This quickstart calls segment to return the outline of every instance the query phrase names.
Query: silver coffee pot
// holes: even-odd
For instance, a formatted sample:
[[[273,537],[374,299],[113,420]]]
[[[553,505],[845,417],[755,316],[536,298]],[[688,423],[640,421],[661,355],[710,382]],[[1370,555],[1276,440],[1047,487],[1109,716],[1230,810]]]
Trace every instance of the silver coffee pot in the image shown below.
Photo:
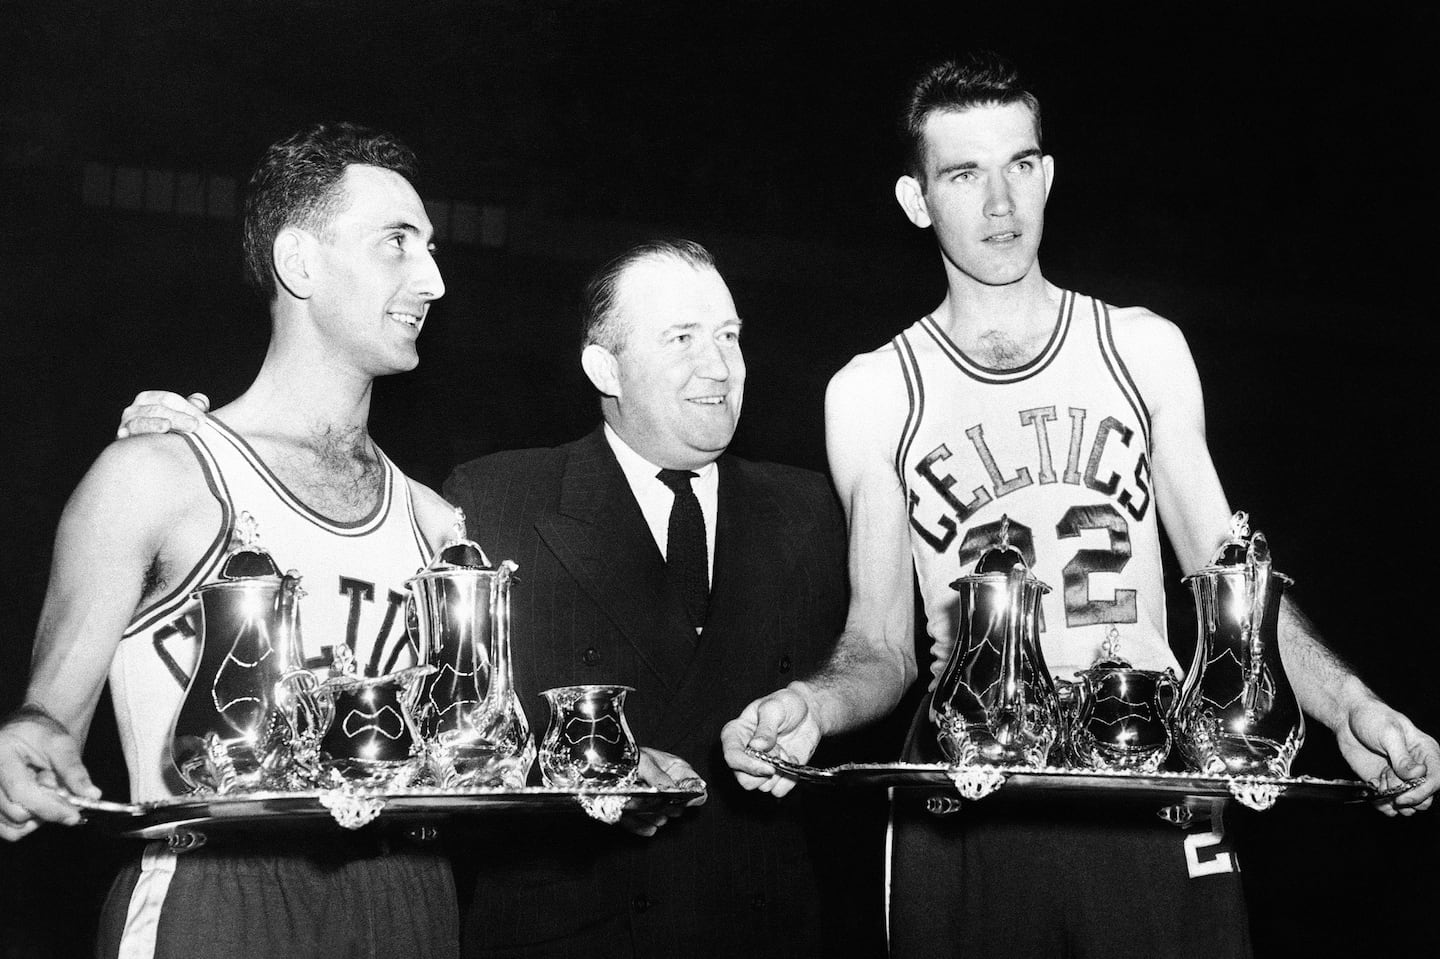
[[[221,578],[194,591],[200,603],[199,656],[172,729],[172,759],[182,778],[193,788],[221,793],[295,787],[316,767],[319,743],[332,718],[328,698],[318,693],[318,680],[305,668],[300,636],[300,577],[293,572],[282,575],[267,551],[259,545],[255,520],[247,513],[241,513],[232,532],[232,546],[221,567]]]
[[[510,588],[517,565],[507,559],[493,566],[478,545],[463,537],[463,519],[457,518],[457,533],[428,566],[410,580],[412,625],[422,661],[436,670],[422,681],[417,701],[418,725],[431,775],[440,786],[486,786],[523,787],[537,750],[513,679],[510,646]]]
[[[1230,537],[1221,547],[1210,565],[1185,578],[1194,596],[1197,621],[1197,641],[1192,664],[1183,684],[1177,719],[1180,749],[1188,764],[1200,771],[1214,774],[1288,776],[1293,759],[1304,741],[1305,720],[1283,668],[1278,641],[1278,622],[1283,591],[1293,580],[1272,569],[1270,552],[1263,533],[1250,534],[1247,513],[1235,513]]]
[[[1032,574],[1021,552],[1009,543],[1009,517],[1003,518],[999,542],[983,552],[972,575],[962,576],[950,585],[958,592],[958,634],[934,694],[932,706],[940,746],[952,764],[1043,766],[1064,730],[1055,686],[1044,660],[1039,641],[1040,597],[1050,589]]]

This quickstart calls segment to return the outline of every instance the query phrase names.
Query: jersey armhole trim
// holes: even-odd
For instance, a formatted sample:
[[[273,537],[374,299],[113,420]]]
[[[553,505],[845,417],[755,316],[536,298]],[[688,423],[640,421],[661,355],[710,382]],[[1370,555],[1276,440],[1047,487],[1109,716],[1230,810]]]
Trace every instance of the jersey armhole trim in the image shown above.
[[[208,447],[197,435],[185,433],[181,435],[197,459],[208,489],[222,509],[221,521],[214,537],[201,556],[176,587],[136,612],[121,637],[121,641],[147,631],[158,623],[172,615],[189,602],[191,594],[217,567],[228,545],[234,522],[234,509],[228,489]]]
[[[422,567],[430,560],[439,547],[430,544],[418,518],[415,506],[415,498],[411,489],[409,479],[392,465],[392,473],[401,491],[398,495],[403,502],[409,522],[409,526],[416,545]]]
[[[1092,298],[1099,349],[1112,377],[1136,415],[1142,429],[1147,456],[1153,452],[1151,441],[1151,417],[1142,395],[1119,351],[1114,339],[1113,324],[1108,305]]]
[[[917,359],[907,336],[902,332],[893,339],[907,394],[908,409],[901,433],[897,440],[894,462],[895,473],[903,491],[908,489],[903,469],[924,413],[924,392]]]

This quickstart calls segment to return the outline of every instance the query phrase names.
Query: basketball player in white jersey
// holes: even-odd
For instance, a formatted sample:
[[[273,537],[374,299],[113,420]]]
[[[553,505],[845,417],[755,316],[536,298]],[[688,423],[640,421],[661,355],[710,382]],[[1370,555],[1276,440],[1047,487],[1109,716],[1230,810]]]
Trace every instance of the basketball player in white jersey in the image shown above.
[[[794,784],[743,752],[746,745],[806,760],[822,737],[854,728],[890,712],[917,674],[912,635],[912,567],[923,594],[936,681],[955,637],[953,582],[997,536],[1002,516],[1050,592],[1044,602],[1043,654],[1052,671],[1066,677],[1092,663],[1107,640],[1138,668],[1178,667],[1166,640],[1157,525],[1163,525],[1186,573],[1206,565],[1229,531],[1231,513],[1206,445],[1200,382],[1183,336],[1171,323],[1142,308],[1115,308],[1047,283],[1036,260],[1056,164],[1041,148],[1039,105],[1003,60],[987,55],[930,69],[912,88],[903,124],[912,155],[895,195],[910,222],[935,232],[947,281],[947,296],[935,310],[881,349],[857,356],[831,380],[827,396],[827,448],[832,474],[849,518],[851,597],[847,626],[827,667],[751,704],[722,734],[727,759],[743,785],[784,795]],[[890,931],[894,956],[938,956],[979,948],[987,955],[1248,955],[1249,947],[1239,881],[1221,824],[1187,835],[1170,826],[1056,812],[1010,816],[973,803],[952,819],[939,819],[898,798],[893,813]],[[1426,809],[1440,784],[1440,746],[1376,696],[1332,654],[1297,609],[1286,602],[1279,630],[1285,664],[1303,708],[1335,733],[1343,754],[1361,778],[1383,784],[1428,777],[1395,799],[1390,813]],[[906,758],[937,760],[927,701],[912,727]]]
[[[414,186],[414,154],[386,135],[349,124],[319,124],[271,146],[251,179],[245,214],[247,277],[268,299],[273,331],[257,378],[239,398],[204,419],[194,436],[154,435],[110,445],[85,476],[62,515],[25,704],[0,727],[0,835],[15,840],[44,820],[75,822],[77,813],[52,787],[93,798],[97,793],[80,761],[80,750],[106,677],[111,683],[134,801],[161,798],[180,788],[167,754],[169,730],[197,656],[191,594],[213,580],[241,514],[257,520],[259,540],[282,569],[298,569],[304,589],[302,630],[307,662],[320,670],[340,643],[349,646],[362,670],[375,675],[414,663],[401,604],[405,580],[426,562],[454,522],[454,512],[437,494],[402,475],[375,445],[366,428],[374,378],[414,368],[426,311],[445,289],[433,256],[432,227]],[[308,846],[249,840],[175,856],[157,843],[115,881],[102,923],[100,955],[149,956],[373,955],[454,956],[459,942],[452,878],[442,856],[365,840]]]

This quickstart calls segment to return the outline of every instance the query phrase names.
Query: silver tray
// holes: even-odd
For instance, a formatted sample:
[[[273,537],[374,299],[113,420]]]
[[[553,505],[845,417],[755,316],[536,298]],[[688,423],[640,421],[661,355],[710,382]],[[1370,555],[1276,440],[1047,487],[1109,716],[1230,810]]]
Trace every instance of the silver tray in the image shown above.
[[[1358,780],[1331,780],[1308,777],[1242,777],[1161,771],[1146,773],[1053,767],[1040,768],[1005,766],[960,768],[941,763],[848,764],[831,767],[812,767],[746,748],[749,754],[770,764],[781,774],[800,782],[865,787],[925,788],[948,787],[964,798],[974,800],[996,795],[1011,798],[1156,801],[1163,805],[1205,806],[1215,800],[1236,800],[1253,809],[1269,809],[1279,798],[1361,803],[1384,801],[1413,787],[1413,782],[1382,792]]]
[[[175,846],[202,845],[209,835],[229,831],[261,832],[290,827],[355,830],[374,821],[416,828],[458,817],[502,813],[582,813],[608,823],[616,822],[624,811],[644,812],[691,801],[706,794],[705,782],[694,778],[665,789],[644,786],[599,788],[579,790],[548,787],[453,789],[419,787],[393,790],[345,788],[288,792],[258,792],[230,795],[193,795],[131,804],[66,797],[84,811],[86,821],[110,833],[128,838],[169,839]]]

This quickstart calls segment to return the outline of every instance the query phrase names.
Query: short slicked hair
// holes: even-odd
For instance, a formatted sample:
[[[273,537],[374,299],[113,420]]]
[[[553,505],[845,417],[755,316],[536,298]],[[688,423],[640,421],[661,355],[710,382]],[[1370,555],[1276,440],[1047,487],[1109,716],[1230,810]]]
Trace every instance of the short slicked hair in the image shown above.
[[[935,113],[960,112],[976,107],[1019,103],[1028,107],[1033,117],[1037,145],[1041,144],[1041,111],[1038,99],[1026,86],[1012,63],[994,52],[981,51],[961,58],[946,60],[927,67],[911,85],[899,122],[899,132],[905,148],[905,172],[923,181],[925,158],[924,128],[929,116]]]
[[[272,258],[275,239],[283,229],[294,226],[323,235],[345,200],[339,184],[348,166],[358,164],[390,170],[413,182],[417,172],[416,157],[409,148],[387,133],[346,122],[319,122],[271,145],[263,155],[248,184],[243,209],[245,272],[247,283],[269,301],[278,294]]]
[[[582,346],[599,345],[617,356],[623,348],[628,331],[619,313],[617,301],[619,282],[628,270],[639,263],[655,259],[671,258],[679,260],[697,269],[716,269],[714,257],[703,246],[691,240],[664,238],[637,244],[604,264],[592,275],[583,288],[581,303]]]

